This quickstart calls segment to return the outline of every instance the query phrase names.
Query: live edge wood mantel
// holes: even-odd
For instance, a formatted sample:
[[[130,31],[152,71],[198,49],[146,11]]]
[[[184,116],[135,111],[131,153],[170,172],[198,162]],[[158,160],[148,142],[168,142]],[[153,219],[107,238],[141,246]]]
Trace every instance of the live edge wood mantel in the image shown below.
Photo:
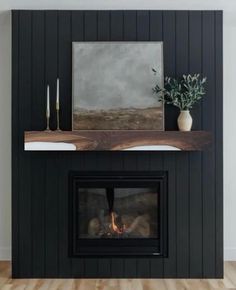
[[[200,151],[209,148],[211,141],[211,133],[204,131],[178,132],[180,131],[156,131],[150,130],[141,131],[143,130],[133,131],[126,130],[112,131],[83,130],[79,131],[31,131],[25,132],[25,151],[76,151],[85,150],[89,151],[118,150],[145,150],[150,151],[155,150],[166,151],[164,150],[173,151],[179,150],[186,151]]]

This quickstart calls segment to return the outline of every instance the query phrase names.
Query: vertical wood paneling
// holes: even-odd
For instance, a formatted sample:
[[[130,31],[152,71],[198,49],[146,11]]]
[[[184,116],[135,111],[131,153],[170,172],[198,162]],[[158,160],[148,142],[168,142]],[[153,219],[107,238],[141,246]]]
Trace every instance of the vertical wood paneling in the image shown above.
[[[12,20],[13,30],[13,85],[12,89],[13,101],[13,183],[13,277],[86,277],[91,278],[102,277],[193,277],[221,277],[223,272],[223,235],[222,152],[222,13],[211,11],[203,12],[195,11],[62,11],[14,11]],[[41,130],[45,128],[45,99],[46,83],[50,83],[51,93],[51,114],[50,125],[52,129],[56,128],[55,102],[56,86],[56,77],[60,76],[61,118],[61,129],[71,129],[71,41],[92,41],[137,41],[164,41],[164,61],[165,75],[171,76],[199,72],[208,77],[207,94],[204,98],[202,105],[196,106],[192,113],[194,117],[194,129],[206,129],[214,132],[213,150],[203,153],[163,152],[84,152],[75,154],[71,153],[28,153],[23,151],[23,132],[30,129]],[[68,170],[106,170],[110,171],[163,170],[168,171],[168,238],[168,258],[158,258],[138,257],[68,258]],[[166,109],[166,130],[173,130],[177,128],[176,119],[179,111],[169,105]]]
[[[150,21],[149,19],[150,25],[150,40],[153,41],[163,41],[163,15],[162,11],[150,11]]]
[[[71,25],[72,41],[83,41],[84,39],[84,13],[81,11],[72,11],[71,20]]]
[[[202,59],[202,72],[207,78],[206,94],[203,99],[203,105],[202,109],[203,117],[203,129],[211,131],[213,134],[213,142],[211,151],[207,152],[203,152],[202,175],[203,213],[203,225],[204,223],[203,232],[203,273],[204,277],[215,277],[215,263],[216,265],[215,256],[215,227],[216,229],[215,220],[215,144],[215,78],[215,26],[214,28],[215,20],[214,13],[204,10],[202,18]]]
[[[98,154],[96,156],[97,170],[100,171],[111,171],[112,167],[111,160],[111,154],[112,156],[111,152],[107,151],[108,152],[101,152]]]
[[[201,178],[202,173],[201,168],[201,153],[191,153],[189,157],[189,207],[190,211],[189,220],[189,237],[190,241],[189,242],[189,269],[190,277],[196,278],[202,276],[202,258],[203,260],[202,253],[202,201]]]
[[[41,154],[32,154],[31,159],[31,193],[33,197],[32,200],[32,227],[32,275],[35,277],[40,277],[44,276],[45,271],[44,267],[45,263],[45,231],[44,227],[45,223],[45,218],[44,214],[45,210],[45,172],[46,168],[45,160]],[[45,20],[45,13],[42,11],[32,11],[32,18],[32,77],[31,110],[32,114],[31,123],[32,128],[36,128],[36,130],[41,130],[44,128],[45,116],[45,66],[45,49],[44,36],[45,26],[44,28]]]
[[[12,27],[14,28],[12,31],[12,65],[13,63],[12,72],[12,126],[15,130],[12,130],[12,168],[15,170],[12,170],[12,233],[12,261],[15,261],[12,264],[12,274],[15,278],[19,276],[19,228],[18,224],[19,220],[19,203],[18,205],[19,197],[19,165],[18,167],[19,159],[18,141],[19,121],[18,95],[19,89],[19,27],[19,12],[15,11],[12,11]]]
[[[58,27],[58,71],[58,75],[60,79],[60,106],[65,109],[60,111],[60,124],[61,129],[71,129],[71,119],[69,115],[71,116],[71,97],[70,99],[71,91],[71,41],[71,13],[68,11],[59,11],[57,15]],[[67,162],[64,156],[60,156],[59,161],[59,183],[58,212],[58,220],[59,230],[58,234],[59,242],[58,250],[59,252],[58,269],[58,273],[59,277],[71,277],[71,262],[68,258],[68,213],[67,178],[67,170],[66,166]],[[60,214],[64,211],[64,215]]]
[[[177,265],[176,238],[177,234],[176,233],[177,229],[176,214],[176,201],[178,197],[176,190],[176,183],[177,179],[176,172],[176,154],[173,152],[168,152],[164,154],[164,160],[163,169],[168,172],[168,257],[164,261],[164,277],[167,278],[173,277],[177,277]]]
[[[137,156],[137,162],[136,160],[137,166],[136,170],[139,171],[149,171],[150,169],[150,164],[149,153],[145,152],[139,152]]]
[[[72,59],[71,50],[71,11],[58,11],[58,69],[60,81],[60,105],[63,110],[61,110],[61,128],[65,130],[71,129],[71,108],[72,104],[71,93],[71,57]],[[58,217],[59,221],[59,275],[61,277],[70,277],[72,272],[70,267],[72,267],[71,262],[68,257],[68,159],[66,158],[66,154],[60,154],[59,160],[60,164],[59,171],[60,169],[59,178],[59,213]]]
[[[189,14],[189,73],[194,74],[196,73],[201,74],[202,72],[202,38],[202,13],[199,11],[190,11]],[[194,120],[192,129],[195,130],[201,130],[202,126],[202,122],[201,121],[202,117],[201,112],[201,102],[198,102],[191,110],[191,114]]]
[[[215,211],[216,235],[216,276],[222,278],[224,270],[223,269],[223,229],[223,169],[223,154],[222,156],[223,148],[223,88],[223,28],[223,20],[222,11],[216,11],[215,14],[215,73],[215,94],[216,98],[215,115],[216,128],[215,133],[215,159],[216,165],[215,171],[216,173],[215,178],[216,188],[215,205],[216,213]]]
[[[59,173],[58,182],[59,190],[58,195],[59,193],[58,200],[58,223],[59,231],[58,235],[59,243],[59,261],[58,270],[59,278],[68,278],[72,276],[72,262],[68,255],[68,219],[69,215],[68,208],[68,177],[69,161],[66,154],[60,154],[58,162],[59,162]]]
[[[176,15],[174,11],[163,11],[163,32],[164,54],[164,72],[165,76],[175,77],[176,73]],[[177,122],[176,122],[178,115],[178,110],[173,106],[165,106],[165,130],[177,130]]]
[[[103,278],[107,278],[111,277],[111,259],[107,258],[99,258],[98,261],[98,277]]]
[[[189,269],[190,277],[194,277],[196,278],[202,276],[202,200],[201,179],[202,175],[201,164],[201,152],[191,152],[189,155],[189,205],[190,209],[189,224],[190,250],[189,258],[190,260],[189,265]],[[201,65],[202,49],[201,51],[202,39],[202,27],[201,23],[202,15],[200,11],[190,11],[189,14],[189,71],[192,73],[201,73],[202,68]],[[191,112],[194,120],[193,129],[201,129],[201,103],[199,103]]]
[[[32,247],[32,276],[36,278],[39,277],[43,277],[45,274],[45,213],[45,191],[46,193],[45,179],[46,167],[45,160],[42,156],[35,154],[37,155],[32,155],[31,164],[31,189],[32,199],[31,208],[32,206],[31,215]],[[37,170],[34,169],[37,168]]]
[[[188,153],[179,153],[176,159],[176,171],[177,181],[176,188],[177,192],[176,207],[177,231],[176,241],[177,243],[177,273],[178,277],[189,277],[189,160]],[[181,11],[176,14],[176,76],[180,77],[188,72],[188,47],[189,49],[188,38],[189,34],[188,27],[188,11]]]
[[[111,11],[110,14],[110,40],[112,41],[116,41],[123,40],[124,30],[123,23],[124,25],[123,12],[124,11]]]
[[[97,154],[98,153],[94,152],[90,151],[92,152],[86,152],[84,155],[84,171],[90,171],[94,170],[94,164],[96,160]]]
[[[98,259],[94,258],[87,258],[85,261],[85,274],[84,272],[85,276],[83,277],[88,278],[94,278],[98,277]]]
[[[149,18],[150,16],[149,23],[149,33],[150,41],[163,41],[163,15],[161,11],[150,11]],[[147,170],[157,171],[161,170],[159,171],[165,170],[164,167],[164,154],[160,152],[148,152],[150,153],[146,153],[146,159],[147,159],[149,163],[149,167]],[[164,259],[162,258],[158,258],[154,259],[150,259],[150,276],[154,278],[159,278],[163,277],[164,271]]]
[[[31,29],[32,25],[31,18],[31,11],[21,11],[19,14],[19,73],[19,130],[18,134],[19,140],[19,222],[19,275],[23,277],[30,277],[32,274],[32,255],[31,216],[31,174],[31,170],[30,166],[31,162],[31,155],[24,154],[23,149],[23,131],[31,129],[31,62],[31,40],[32,33]]]
[[[71,96],[72,91],[71,87],[72,71],[71,66],[72,68],[72,51],[71,44],[72,40],[71,33],[71,12],[67,11],[59,11],[58,14],[58,72],[60,80],[60,105],[63,110],[60,110],[60,122],[62,130],[71,130],[72,99]]]
[[[123,278],[124,276],[124,262],[123,258],[115,258],[111,259],[111,276],[115,278]]]
[[[180,154],[176,156],[176,179],[177,177],[176,184],[176,246],[177,268],[177,277],[181,278],[185,276],[185,278],[189,276],[189,181],[188,177],[189,171],[189,163],[188,153],[180,153]]]
[[[176,160],[176,156],[173,156],[170,154],[164,156],[164,168],[168,168],[168,222],[169,243],[168,252],[168,259],[164,259],[164,277],[172,277],[177,275],[177,266],[176,258],[177,260],[176,245],[176,234],[177,230],[176,225],[176,175],[175,168]],[[176,17],[175,12],[171,11],[163,11],[163,32],[164,54],[164,67],[166,76],[175,76],[176,72],[176,27],[175,28]],[[175,130],[177,126],[176,125],[177,112],[176,108],[169,106],[165,106],[165,130],[171,130],[169,129]]]
[[[187,11],[179,11],[176,15],[176,24],[175,22],[176,38],[176,77],[180,77],[184,74],[187,74],[189,69],[188,63],[189,59],[188,57],[189,55],[189,16]]]
[[[124,40],[127,41],[136,41],[137,39],[137,15],[136,11],[124,11]]]
[[[148,258],[139,258],[137,261],[137,277],[143,278],[147,278],[150,277],[150,259]]]
[[[45,28],[45,13],[42,11],[33,11],[32,14],[32,93],[31,110],[32,114],[31,121],[31,126],[36,130],[43,130],[45,127],[45,111],[46,105],[45,82],[45,34],[44,36]]]
[[[149,11],[138,11],[137,14],[137,40],[140,41],[148,41],[150,37],[150,26]]]
[[[128,152],[124,152],[124,170],[129,171],[133,171],[137,170],[137,159],[138,153],[136,152],[131,152],[131,154]]]
[[[101,41],[106,41],[110,40],[110,12],[108,11],[98,11],[98,40]]]
[[[137,39],[137,15],[136,11],[124,11],[124,40],[127,41],[136,41]]]
[[[87,11],[85,12],[84,13],[84,40],[87,41],[96,41],[97,39],[97,33],[98,29],[97,24],[97,12],[95,11]]]
[[[59,174],[59,170],[58,153],[54,154],[48,154],[44,157],[46,160],[46,167],[45,178],[46,182],[45,189],[45,277],[49,278],[58,276],[59,252],[59,224],[58,220],[59,216],[59,211],[58,207],[59,203],[58,197],[59,189],[58,182]]]
[[[46,161],[45,183],[45,277],[57,277],[58,273],[58,267],[59,259],[58,255],[59,251],[59,228],[58,217],[59,211],[58,207],[59,203],[58,198],[58,180],[59,174],[58,170],[59,166],[58,159],[58,154],[51,154],[49,153],[43,156]],[[46,84],[50,84],[50,102],[51,108],[54,108],[56,97],[56,79],[58,75],[58,16],[56,11],[46,11],[45,14],[45,77],[44,98],[46,101]],[[55,130],[56,127],[56,117],[55,110],[52,109],[50,117],[50,127]],[[47,126],[44,123],[44,128]],[[45,119],[45,113],[43,115]]]
[[[124,278],[136,278],[137,276],[137,263],[135,258],[126,258],[128,259],[124,259]]]
[[[117,151],[118,152],[113,152],[112,156],[111,157],[111,170],[114,171],[123,171],[124,167],[124,155],[123,153],[125,152],[121,152]]]

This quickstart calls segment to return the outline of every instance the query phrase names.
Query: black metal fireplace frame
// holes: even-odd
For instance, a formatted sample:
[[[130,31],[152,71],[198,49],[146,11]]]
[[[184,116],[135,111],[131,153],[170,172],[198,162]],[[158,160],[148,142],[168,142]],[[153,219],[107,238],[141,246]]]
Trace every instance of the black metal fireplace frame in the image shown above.
[[[153,256],[168,257],[168,173],[165,171],[145,171],[133,172],[129,171],[125,172],[108,172],[104,171],[100,172],[92,171],[86,172],[70,171],[69,176],[69,223],[68,227],[69,231],[69,257],[86,256]],[[95,187],[104,183],[108,187],[110,183],[111,186],[122,187],[122,185],[127,187],[127,182],[134,187],[141,186],[146,187],[159,187],[159,220],[158,218],[160,239],[153,238],[123,239],[79,239],[79,243],[77,236],[77,215],[78,195],[77,190],[79,186],[84,187]]]

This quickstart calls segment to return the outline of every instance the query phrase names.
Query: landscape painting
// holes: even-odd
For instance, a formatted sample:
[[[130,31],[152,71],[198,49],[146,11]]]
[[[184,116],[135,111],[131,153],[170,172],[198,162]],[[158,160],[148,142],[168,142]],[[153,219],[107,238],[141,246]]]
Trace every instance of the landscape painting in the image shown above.
[[[164,130],[164,107],[162,101],[153,93],[152,88],[157,84],[163,88],[163,42],[74,42],[72,52],[73,56],[72,63],[72,69],[73,79],[72,83],[73,91],[73,114],[72,118],[73,130]],[[153,69],[157,72],[154,74]]]

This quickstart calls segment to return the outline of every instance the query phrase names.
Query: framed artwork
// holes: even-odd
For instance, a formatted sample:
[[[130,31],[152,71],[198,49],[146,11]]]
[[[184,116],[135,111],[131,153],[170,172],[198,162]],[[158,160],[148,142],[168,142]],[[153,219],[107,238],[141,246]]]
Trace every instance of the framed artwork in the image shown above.
[[[163,42],[73,42],[72,47],[72,87],[73,99],[72,118],[73,130],[164,130],[164,107],[162,101],[153,93],[152,89],[157,83],[163,88]],[[153,67],[156,71],[156,75],[152,72]]]

